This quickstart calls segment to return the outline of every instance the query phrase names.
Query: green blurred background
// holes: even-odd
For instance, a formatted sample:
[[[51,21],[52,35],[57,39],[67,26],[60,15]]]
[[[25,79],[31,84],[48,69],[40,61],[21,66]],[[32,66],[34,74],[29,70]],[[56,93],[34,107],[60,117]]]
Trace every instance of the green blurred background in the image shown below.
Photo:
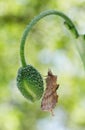
[[[21,94],[17,88],[16,83],[17,70],[21,66],[19,53],[20,41],[23,31],[32,18],[37,15],[44,10],[53,9],[61,11],[69,16],[76,26],[80,34],[85,34],[85,0],[26,0],[0,0],[0,130],[85,130],[85,71],[76,46],[78,42],[70,32],[63,24],[64,21],[58,16],[49,16],[43,19],[37,23],[32,30],[26,42],[26,46],[25,51],[26,59],[28,63],[33,65],[39,70],[43,77],[47,75],[48,68],[50,68],[54,74],[58,75],[58,83],[61,85],[58,91],[59,99],[58,103],[54,110],[55,116],[53,117],[47,112],[43,112],[40,107],[41,100],[35,103],[31,103],[24,98]]]

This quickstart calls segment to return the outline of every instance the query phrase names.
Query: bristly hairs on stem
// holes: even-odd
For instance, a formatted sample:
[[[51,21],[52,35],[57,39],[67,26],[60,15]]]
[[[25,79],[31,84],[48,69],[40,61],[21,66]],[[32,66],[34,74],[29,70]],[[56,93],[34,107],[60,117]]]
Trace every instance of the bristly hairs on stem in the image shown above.
[[[33,18],[35,19],[31,19],[33,20],[27,25],[26,29],[25,29],[21,39],[20,50],[20,55],[22,66],[25,67],[27,65],[26,62],[24,54],[24,48],[26,40],[27,37],[30,31],[35,24],[41,19],[46,16],[51,15],[57,15],[61,17],[65,20],[64,23],[72,32],[75,36],[77,39],[79,36],[79,34],[75,26],[72,21],[71,21],[69,17],[67,17],[64,13],[54,10],[48,10],[44,11],[37,16]]]

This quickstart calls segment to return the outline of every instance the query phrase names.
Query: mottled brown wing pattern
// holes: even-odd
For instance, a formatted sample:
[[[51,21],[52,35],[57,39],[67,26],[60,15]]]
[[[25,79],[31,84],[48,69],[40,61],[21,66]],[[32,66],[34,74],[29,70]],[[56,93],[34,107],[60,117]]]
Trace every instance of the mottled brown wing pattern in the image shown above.
[[[48,73],[46,80],[46,90],[45,90],[43,98],[42,97],[41,107],[43,111],[51,111],[51,113],[54,107],[55,107],[57,102],[58,102],[58,96],[56,92],[57,88],[58,90],[59,84],[55,83],[57,82],[57,76],[52,74],[51,70],[49,70]]]

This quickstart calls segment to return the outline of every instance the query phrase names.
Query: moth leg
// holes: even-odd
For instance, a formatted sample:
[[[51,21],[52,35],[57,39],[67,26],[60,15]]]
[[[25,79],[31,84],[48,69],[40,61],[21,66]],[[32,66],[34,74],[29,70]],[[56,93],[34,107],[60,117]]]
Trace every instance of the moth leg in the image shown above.
[[[54,116],[54,114],[53,110],[50,110],[52,116]]]
[[[56,85],[56,91],[59,87],[59,84]]]

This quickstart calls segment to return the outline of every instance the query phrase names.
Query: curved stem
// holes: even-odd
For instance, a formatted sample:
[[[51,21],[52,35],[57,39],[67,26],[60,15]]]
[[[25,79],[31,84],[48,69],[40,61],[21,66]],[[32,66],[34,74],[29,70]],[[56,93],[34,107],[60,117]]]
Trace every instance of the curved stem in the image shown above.
[[[81,34],[78,39],[78,43],[76,45],[78,51],[82,61],[84,68],[85,70],[85,34],[83,35]]]
[[[22,66],[26,66],[26,62],[24,54],[24,48],[26,39],[28,34],[34,25],[41,19],[46,16],[51,15],[58,15],[64,19],[66,21],[64,22],[74,34],[77,38],[79,36],[78,32],[75,27],[71,20],[69,19],[71,18],[69,18],[64,14],[55,10],[48,10],[46,11],[45,11],[41,13],[37,16],[29,23],[24,31],[23,36],[22,34],[20,49],[20,54],[22,65]]]

